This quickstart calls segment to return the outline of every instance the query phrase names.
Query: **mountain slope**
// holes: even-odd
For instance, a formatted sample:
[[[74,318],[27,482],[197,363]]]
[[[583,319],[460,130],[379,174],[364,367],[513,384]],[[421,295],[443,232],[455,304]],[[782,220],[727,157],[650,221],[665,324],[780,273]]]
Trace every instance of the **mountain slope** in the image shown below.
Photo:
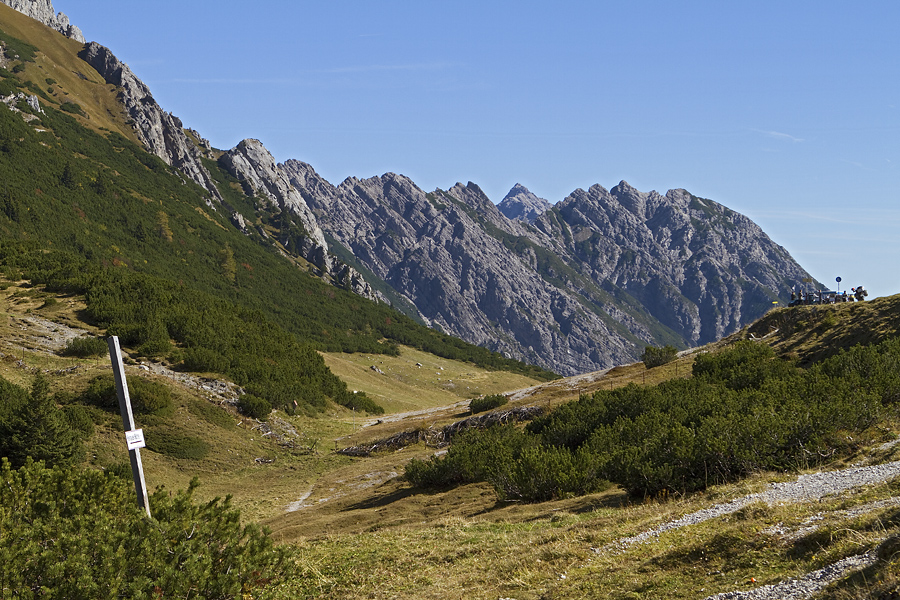
[[[684,190],[642,193],[623,182],[609,191],[598,185],[576,191],[554,207],[517,184],[498,208],[472,183],[426,193],[406,177],[390,173],[365,180],[350,178],[336,187],[318,176],[311,166],[290,159],[280,166],[258,140],[246,140],[230,151],[218,151],[159,107],[146,87],[109,50],[92,42],[77,52],[111,85],[120,105],[114,124],[134,128],[127,134],[203,190],[208,208],[223,213],[246,236],[304,261],[331,282],[369,298],[379,298],[443,332],[507,356],[565,374],[590,371],[638,358],[644,346],[672,344],[682,348],[713,341],[756,319],[777,302],[786,302],[790,288],[810,280],[809,275],[750,220],[712,201],[694,197]]]
[[[186,370],[222,373],[271,406],[304,411],[323,410],[329,399],[364,410],[379,410],[360,395],[353,394],[329,370],[314,349],[396,354],[398,342],[492,367],[540,372],[422,327],[385,304],[373,303],[344,288],[354,287],[353,273],[331,256],[319,266],[306,260],[318,246],[306,242],[317,237],[324,242],[321,231],[307,229],[297,205],[274,203],[264,222],[241,223],[227,203],[246,204],[241,184],[212,159],[197,155],[210,183],[223,187],[219,200],[183,173],[109,127],[96,127],[92,115],[106,114],[112,126],[125,112],[104,113],[103,105],[118,96],[78,54],[80,46],[0,5],[0,28],[5,68],[0,71],[0,138],[0,259],[4,272],[14,279],[23,278],[87,296],[86,314],[109,334],[118,335],[131,353],[168,360]],[[36,25],[37,40],[64,41],[47,55],[39,48],[7,33],[21,20],[21,31],[29,31],[26,20]],[[76,96],[64,86],[66,70],[82,71],[100,98]],[[35,80],[51,86],[49,92]]]

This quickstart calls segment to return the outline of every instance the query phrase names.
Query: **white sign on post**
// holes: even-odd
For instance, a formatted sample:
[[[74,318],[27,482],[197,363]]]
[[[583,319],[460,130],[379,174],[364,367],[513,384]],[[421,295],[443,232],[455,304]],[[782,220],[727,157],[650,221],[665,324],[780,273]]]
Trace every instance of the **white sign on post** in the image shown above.
[[[146,446],[142,428],[125,432],[128,449],[129,451],[145,447]]]

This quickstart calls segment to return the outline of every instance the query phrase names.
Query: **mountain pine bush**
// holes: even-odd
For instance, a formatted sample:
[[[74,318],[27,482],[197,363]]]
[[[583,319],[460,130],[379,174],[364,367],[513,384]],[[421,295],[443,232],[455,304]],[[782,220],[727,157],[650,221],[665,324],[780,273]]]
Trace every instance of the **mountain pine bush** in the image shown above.
[[[265,596],[265,591],[294,572],[286,549],[275,547],[267,531],[255,525],[241,526],[239,512],[231,506],[229,498],[198,503],[194,498],[196,479],[187,490],[173,494],[159,489],[149,497],[152,519],[138,508],[130,481],[108,473],[47,467],[41,462],[28,461],[17,470],[4,458],[0,464],[0,598],[183,598],[228,599]]]
[[[804,370],[776,356],[768,346],[755,342],[740,342],[725,351],[697,356],[692,379],[674,379],[649,388],[632,384],[615,390],[600,390],[532,421],[522,430],[511,425],[466,433],[455,441],[445,457],[410,462],[405,476],[414,484],[425,487],[484,481],[492,484],[500,497],[535,501],[586,493],[613,482],[637,497],[698,490],[714,484],[732,481],[762,470],[792,470],[816,466],[825,460],[851,453],[854,443],[889,412],[896,417],[900,394],[900,340],[893,339],[878,345],[853,348]]]

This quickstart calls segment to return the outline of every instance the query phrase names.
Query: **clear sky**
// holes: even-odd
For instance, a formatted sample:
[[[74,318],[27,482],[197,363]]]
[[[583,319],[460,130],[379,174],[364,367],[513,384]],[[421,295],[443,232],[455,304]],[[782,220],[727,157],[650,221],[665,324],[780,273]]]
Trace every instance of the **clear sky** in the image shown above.
[[[54,7],[82,29],[86,38],[107,46],[149,85],[158,102],[223,150],[247,137],[260,139],[279,161],[295,158],[309,163],[331,183],[394,172],[406,175],[427,191],[473,180],[497,203],[517,181],[553,203],[597,183],[609,189],[623,179],[642,191],[682,188],[748,215],[817,279],[833,288],[839,275],[842,290],[863,283],[873,297],[900,293],[900,124],[900,1],[791,1],[573,1],[289,0],[153,0],[54,0]]]

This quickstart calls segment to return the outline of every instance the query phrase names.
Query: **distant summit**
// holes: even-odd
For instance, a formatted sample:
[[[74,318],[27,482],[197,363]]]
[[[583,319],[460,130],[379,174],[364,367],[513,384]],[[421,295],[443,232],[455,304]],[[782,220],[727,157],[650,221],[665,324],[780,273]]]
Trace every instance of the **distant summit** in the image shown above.
[[[525,187],[517,183],[504,198],[498,206],[499,210],[509,219],[529,222],[533,222],[551,208],[551,204],[546,200],[537,196],[531,192]]]

